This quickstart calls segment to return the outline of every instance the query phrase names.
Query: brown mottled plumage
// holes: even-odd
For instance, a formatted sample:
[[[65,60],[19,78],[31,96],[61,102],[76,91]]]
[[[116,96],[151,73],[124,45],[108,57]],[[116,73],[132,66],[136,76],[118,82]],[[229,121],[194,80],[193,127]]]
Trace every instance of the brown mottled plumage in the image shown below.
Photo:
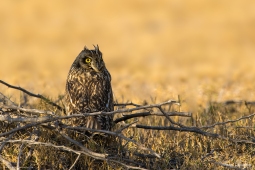
[[[102,111],[113,111],[113,95],[111,85],[111,78],[110,74],[106,68],[100,51],[98,45],[96,45],[94,50],[90,50],[85,47],[80,53],[75,60],[72,65],[67,78],[66,87],[66,110],[68,115],[72,114],[83,113],[88,113]],[[79,118],[79,125],[94,129],[111,130],[113,119],[113,115],[99,115],[97,116],[90,116],[83,118]]]

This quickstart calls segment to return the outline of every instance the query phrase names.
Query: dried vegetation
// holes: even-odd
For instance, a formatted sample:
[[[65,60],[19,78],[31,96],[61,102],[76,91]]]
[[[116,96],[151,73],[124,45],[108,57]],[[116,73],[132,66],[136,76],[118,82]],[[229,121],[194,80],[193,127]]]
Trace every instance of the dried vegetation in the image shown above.
[[[24,168],[33,169],[97,169],[101,168],[106,169],[122,169],[123,167],[129,169],[184,169],[188,167],[192,169],[213,169],[216,167],[222,168],[245,169],[250,169],[254,168],[254,159],[252,158],[255,153],[253,147],[255,145],[253,119],[255,114],[253,112],[254,106],[254,102],[241,101],[227,101],[223,103],[212,102],[208,104],[208,108],[203,108],[199,114],[204,116],[199,117],[188,112],[181,112],[180,110],[182,101],[169,101],[157,104],[149,104],[140,105],[132,103],[115,104],[116,109],[112,112],[107,112],[83,113],[65,116],[63,107],[58,103],[53,102],[41,95],[36,95],[20,87],[14,86],[2,81],[1,83],[11,88],[22,91],[24,96],[39,98],[38,103],[33,106],[28,104],[24,101],[22,105],[18,105],[1,93],[0,96],[1,143],[0,148],[2,153],[0,157],[3,168],[16,169]],[[96,130],[83,127],[72,126],[69,122],[74,118],[95,115],[98,114],[115,114],[115,127],[113,131]],[[94,132],[92,136],[86,136],[86,131]],[[240,114],[240,117],[230,116]],[[41,107],[34,108],[36,105]]]

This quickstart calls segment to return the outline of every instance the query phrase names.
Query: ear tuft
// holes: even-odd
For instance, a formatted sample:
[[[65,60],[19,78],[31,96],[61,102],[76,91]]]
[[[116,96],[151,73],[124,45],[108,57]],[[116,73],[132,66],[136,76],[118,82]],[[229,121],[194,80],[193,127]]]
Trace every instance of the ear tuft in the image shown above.
[[[89,49],[85,46],[84,45],[84,50],[88,50]]]
[[[99,54],[100,53],[99,48],[99,47],[100,46],[96,45],[97,46],[93,45],[95,49],[96,54]]]

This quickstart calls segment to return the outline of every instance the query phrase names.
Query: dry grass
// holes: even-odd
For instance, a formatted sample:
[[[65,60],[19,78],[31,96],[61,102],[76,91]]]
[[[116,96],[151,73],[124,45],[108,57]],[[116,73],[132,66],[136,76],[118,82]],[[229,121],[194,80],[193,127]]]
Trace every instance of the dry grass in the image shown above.
[[[115,98],[119,102],[131,101],[141,104],[145,101],[149,103],[156,103],[180,97],[183,101],[180,111],[192,111],[194,120],[186,119],[181,121],[187,125],[204,126],[219,122],[237,118],[253,113],[253,108],[248,108],[245,104],[221,105],[209,105],[213,101],[222,102],[228,100],[244,100],[253,101],[255,97],[255,92],[253,84],[255,80],[255,47],[255,23],[254,1],[249,0],[241,1],[158,1],[106,1],[62,1],[58,0],[51,2],[25,0],[0,2],[0,59],[1,63],[0,72],[0,79],[12,84],[21,86],[35,93],[43,94],[56,101],[64,92],[65,80],[70,66],[74,59],[86,44],[90,49],[93,44],[99,44],[107,66],[112,75],[112,82]],[[246,144],[238,144],[206,137],[192,133],[171,131],[155,131],[129,128],[125,131],[125,135],[131,136],[163,155],[163,160],[155,160],[151,168],[156,169],[170,169],[170,163],[181,160],[180,169],[207,169],[224,168],[223,166],[207,162],[214,160],[218,162],[229,164],[255,164],[254,151],[253,146]],[[245,139],[248,135],[251,141],[254,137],[254,119],[250,118],[224,126],[218,126],[212,130],[227,137]],[[56,165],[56,169],[60,168],[55,155],[62,155],[64,160],[66,154],[48,147],[37,146],[31,161],[38,165]],[[0,91],[17,103],[22,103],[21,93],[0,85]],[[14,145],[1,154],[9,160],[16,162],[20,145]],[[139,119],[139,123],[154,125],[167,125],[163,118],[151,118]],[[43,105],[36,100],[30,98],[28,105],[39,109],[49,109],[47,105]],[[94,161],[90,158],[82,156],[79,161],[89,166]],[[40,140],[44,141],[57,139],[58,137],[51,138],[53,134],[44,133]],[[201,158],[215,149],[212,155],[202,160]],[[76,158],[76,154],[67,161],[73,162]],[[103,163],[103,167],[111,169],[110,165]],[[25,138],[21,132],[16,138]],[[150,160],[141,160],[150,165]],[[133,150],[131,143],[128,149]],[[251,128],[236,128],[242,126]],[[25,153],[27,146],[23,148]]]

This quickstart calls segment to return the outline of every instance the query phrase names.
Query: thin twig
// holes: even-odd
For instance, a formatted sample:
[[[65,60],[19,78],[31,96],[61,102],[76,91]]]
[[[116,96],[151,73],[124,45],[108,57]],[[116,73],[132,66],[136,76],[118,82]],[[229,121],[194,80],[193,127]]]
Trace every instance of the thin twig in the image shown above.
[[[20,160],[22,152],[22,149],[24,145],[24,143],[22,143],[19,149],[19,153],[17,159],[17,170],[20,170]]]
[[[255,142],[247,140],[230,139],[230,138],[222,136],[218,134],[214,133],[210,133],[202,130],[196,127],[186,127],[188,126],[182,127],[178,127],[168,126],[164,127],[158,126],[151,126],[139,125],[134,126],[137,128],[147,129],[158,130],[172,130],[184,132],[192,132],[203,135],[204,136],[213,137],[211,138],[216,138],[229,141],[235,143],[242,143],[255,145]]]
[[[181,127],[185,127],[185,126],[179,123],[174,122],[167,114],[162,108],[161,106],[158,106],[159,109],[165,116],[172,124],[177,125]]]
[[[2,80],[0,80],[0,84],[1,83],[7,86],[7,87],[22,91],[23,92],[31,96],[42,99],[43,100],[49,104],[57,108],[58,110],[62,111],[66,110],[62,108],[62,107],[51,101],[45,97],[39,94],[35,94],[26,90],[22,88],[17,86],[11,85],[7,83]]]
[[[245,116],[243,116],[235,120],[230,120],[223,122],[216,123],[212,125],[199,127],[202,128],[206,128],[204,129],[212,128],[219,125],[224,125],[229,123],[233,123],[244,119],[249,119],[251,117],[255,116],[255,113]]]
[[[13,134],[10,134],[8,138],[7,138],[2,142],[0,143],[2,143],[0,147],[0,153],[8,141],[9,140],[13,137],[15,133],[11,133]]]
[[[120,133],[125,129],[131,126],[132,125],[133,125],[139,121],[137,120],[133,122],[129,124],[128,124],[121,128],[115,131],[115,133]]]
[[[29,113],[42,114],[55,115],[55,113],[51,111],[40,110],[36,109],[29,109],[16,106],[2,106],[1,108],[14,110],[17,111],[21,111]]]
[[[131,106],[140,107],[141,105],[136,104],[132,102],[128,103],[115,103],[114,106]]]
[[[16,106],[18,105],[13,102],[7,97],[0,92],[0,106],[2,107],[3,106],[7,106],[5,105],[10,106]]]
[[[14,118],[9,115],[0,115],[0,121],[5,121],[9,123],[16,122],[26,122],[39,123],[37,122],[42,121],[51,120],[52,117],[48,116],[40,117],[14,117]]]
[[[76,159],[72,165],[69,169],[70,170],[73,168],[79,159],[81,155],[82,154],[78,154],[77,158]]]
[[[85,155],[87,155],[96,159],[105,160],[108,155],[109,154],[102,154],[94,152],[84,147],[82,144],[75,140],[71,138],[62,132],[60,130],[59,132],[61,135],[62,136],[70,142],[74,144],[79,147],[81,147],[79,148],[87,154]]]
[[[82,154],[84,154],[93,157],[94,155],[94,158],[106,161],[109,161],[117,163],[129,169],[136,169],[145,170],[144,168],[136,167],[127,165],[123,163],[116,160],[111,159],[107,157],[106,158],[107,154],[101,154],[93,152],[84,147],[83,145],[76,141],[65,135],[63,136],[69,141],[80,147],[83,150],[75,150],[65,146],[61,145],[62,146],[55,145],[51,143],[47,142],[47,143],[42,142],[38,142],[30,140],[10,140],[6,142],[9,143],[15,143],[20,142],[25,143],[31,145],[37,145],[53,147],[58,149],[70,152],[72,152],[79,155]],[[10,170],[12,165],[9,161],[3,160],[3,159],[0,154],[0,159]],[[13,170],[17,169],[13,167],[14,168]],[[7,162],[4,162],[5,161]]]
[[[43,142],[39,142],[31,140],[24,140],[20,139],[18,140],[10,140],[6,142],[9,143],[23,143],[31,145],[36,145],[47,146],[52,147],[65,151],[72,152],[78,154],[84,153],[81,151],[74,150],[66,146],[61,145],[61,146],[56,145],[49,142],[45,143]],[[0,143],[2,143],[1,141]]]
[[[171,130],[187,132],[192,132],[200,134],[206,136],[216,138],[227,139],[227,138],[215,133],[212,133],[206,132],[196,127],[181,127],[167,126],[161,127],[163,126],[153,126],[139,125],[134,126],[137,128],[147,129],[158,130]]]
[[[127,115],[123,115],[123,117],[118,118],[114,120],[114,123],[119,123],[119,122],[127,120],[132,118],[139,117],[154,116],[166,116],[161,112],[139,112],[141,113],[136,113]],[[171,116],[178,116],[187,117],[191,117],[192,114],[189,112],[166,112],[165,111],[166,115]]]
[[[28,124],[24,126],[13,129],[7,132],[2,133],[1,132],[0,137],[8,135],[22,130],[33,127],[33,126],[37,126],[41,124],[53,121],[58,120],[58,117],[53,117],[55,118],[48,119],[34,123]]]
[[[122,161],[123,159],[123,161],[128,163],[135,164],[137,166],[142,167],[146,167],[146,165],[142,163],[138,162],[140,163],[133,161],[135,160],[131,160],[130,158],[121,158]],[[119,157],[115,157],[117,156],[113,157],[109,157],[112,159],[119,159]],[[146,169],[143,168],[139,168],[144,170]]]
[[[224,163],[218,162],[213,160],[211,161],[206,161],[209,163],[213,163],[217,165],[225,167],[229,169],[242,170],[247,168],[251,168],[251,165],[247,165],[243,166],[244,165],[240,166],[236,166]]]
[[[116,124],[122,121],[123,121],[133,118],[138,117],[142,117],[149,116],[152,114],[149,112],[140,112],[142,113],[138,113],[127,115],[125,115],[122,117],[115,119],[114,122]]]

